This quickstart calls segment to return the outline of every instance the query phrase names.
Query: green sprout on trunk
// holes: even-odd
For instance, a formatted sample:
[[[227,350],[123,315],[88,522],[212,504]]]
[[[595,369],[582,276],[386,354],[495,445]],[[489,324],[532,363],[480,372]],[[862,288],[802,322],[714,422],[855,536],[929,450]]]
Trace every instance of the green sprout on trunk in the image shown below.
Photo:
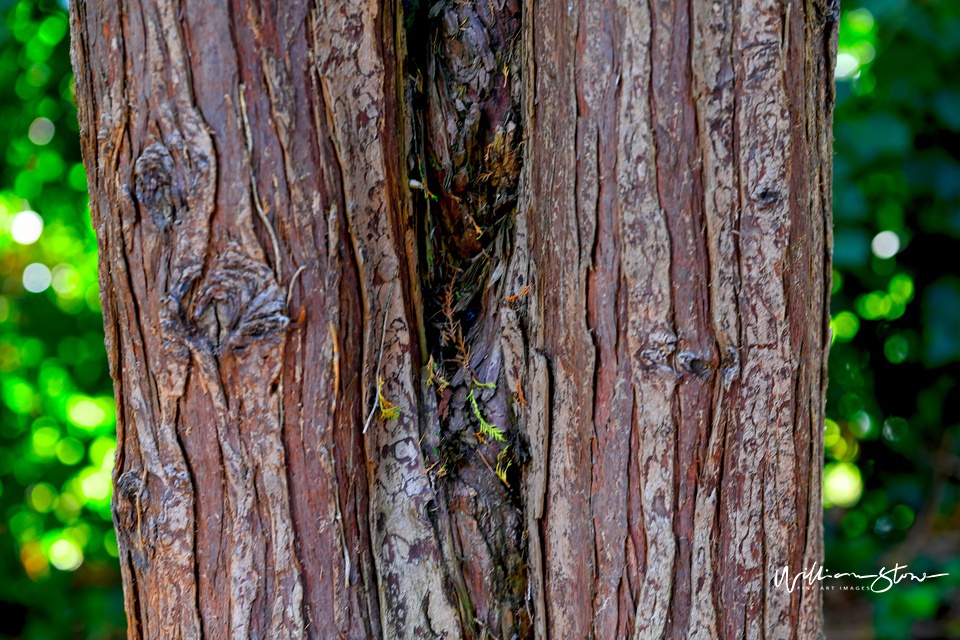
[[[484,383],[474,380],[472,387],[467,397],[471,404],[474,414],[477,419],[480,426],[479,434],[501,442],[505,440],[505,436],[503,431],[495,425],[487,421],[480,410],[475,394],[476,389],[481,388],[496,388],[495,383]]]

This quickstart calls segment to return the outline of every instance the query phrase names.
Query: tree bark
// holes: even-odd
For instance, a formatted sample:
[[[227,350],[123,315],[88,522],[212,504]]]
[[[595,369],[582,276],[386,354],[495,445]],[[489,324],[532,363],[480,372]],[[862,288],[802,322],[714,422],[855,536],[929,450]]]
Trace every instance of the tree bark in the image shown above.
[[[778,570],[800,573],[822,556],[820,481],[830,270],[832,73],[838,9],[827,0],[527,2],[312,2],[73,0],[71,13],[79,118],[99,251],[105,330],[119,413],[114,502],[130,638],[815,638],[821,630],[820,592],[806,585],[791,592],[773,583]]]

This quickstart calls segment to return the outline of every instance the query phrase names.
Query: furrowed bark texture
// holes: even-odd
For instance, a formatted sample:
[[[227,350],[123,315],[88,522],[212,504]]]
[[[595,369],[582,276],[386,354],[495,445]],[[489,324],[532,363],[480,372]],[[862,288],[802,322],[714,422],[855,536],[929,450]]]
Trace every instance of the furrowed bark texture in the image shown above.
[[[119,410],[114,508],[131,638],[815,638],[821,632],[820,592],[773,586],[777,570],[799,573],[822,555],[820,485],[829,290],[832,82],[837,8],[826,1],[574,1],[255,2],[250,0],[73,0],[71,14],[81,133],[99,245],[106,339]]]
[[[787,565],[793,573],[821,556],[820,476],[830,237],[830,173],[833,22],[815,2],[648,2],[536,3],[532,18],[535,105],[528,158],[532,185],[529,235],[540,303],[531,348],[544,352],[550,373],[549,424],[545,457],[544,511],[539,521],[546,637],[814,638],[821,627],[818,591],[787,592],[773,587],[774,571]]]

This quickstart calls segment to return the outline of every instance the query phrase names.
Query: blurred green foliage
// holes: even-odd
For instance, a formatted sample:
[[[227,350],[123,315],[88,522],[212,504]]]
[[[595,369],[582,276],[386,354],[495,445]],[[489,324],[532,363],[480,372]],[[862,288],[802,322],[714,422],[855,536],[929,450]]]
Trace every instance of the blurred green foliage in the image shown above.
[[[916,572],[952,574],[923,584],[901,584],[881,595],[858,591],[841,601],[828,594],[827,606],[868,605],[875,636],[881,640],[915,637],[960,637],[960,545],[960,393],[960,87],[960,3],[949,0],[862,0],[845,4],[841,19],[836,118],[835,197],[835,267],[824,491],[828,569],[862,572],[898,562]],[[105,359],[97,291],[95,237],[89,225],[85,175],[80,161],[65,8],[57,2],[0,0],[0,207],[0,638],[121,638],[124,625],[114,538],[109,513],[110,473],[114,449],[114,408]]]
[[[827,596],[827,602],[849,615],[848,606],[868,604],[875,636],[881,640],[960,637],[960,438],[960,389],[960,117],[960,3],[949,0],[853,0],[844,4],[840,27],[835,124],[835,264],[832,321],[833,334],[825,441],[826,565],[830,570],[866,573],[898,562],[916,572],[951,574],[919,585],[903,583],[880,595],[862,591],[846,602]]]
[[[95,237],[89,222],[84,171],[80,161],[78,132],[69,61],[69,29],[65,8],[53,1],[0,2],[0,148],[4,152],[0,170],[0,478],[0,637],[47,638],[120,638],[125,625],[109,503],[114,442],[115,410],[104,352],[97,286]]]

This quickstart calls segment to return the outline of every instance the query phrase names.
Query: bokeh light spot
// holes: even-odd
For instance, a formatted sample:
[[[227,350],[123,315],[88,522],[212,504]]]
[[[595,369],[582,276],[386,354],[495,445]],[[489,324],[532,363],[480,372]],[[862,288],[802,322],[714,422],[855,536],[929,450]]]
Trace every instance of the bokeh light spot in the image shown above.
[[[47,145],[53,138],[55,131],[55,126],[52,121],[43,117],[35,119],[31,124],[28,133],[30,141],[39,146]]]
[[[30,413],[35,409],[38,400],[36,392],[32,385],[21,379],[9,375],[7,378],[3,380],[2,393],[4,403],[13,412],[19,414],[26,414]]]
[[[89,450],[89,457],[91,462],[94,466],[102,468],[112,466],[116,449],[115,439],[102,436],[95,439],[91,444]]]
[[[61,538],[52,544],[50,548],[49,555],[50,563],[58,569],[64,571],[74,571],[83,563],[83,554],[79,546],[74,542],[65,538]]]
[[[33,509],[39,513],[46,513],[53,509],[57,496],[56,490],[49,483],[39,483],[30,487],[27,492],[27,498],[30,505]]]
[[[36,212],[30,210],[26,210],[16,214],[11,225],[11,235],[16,243],[23,245],[29,245],[35,243],[40,237],[43,231],[44,225],[42,217]]]
[[[858,317],[854,314],[848,311],[844,311],[839,313],[832,319],[831,324],[834,338],[842,342],[848,342],[854,338],[858,332],[860,327],[860,323]]]
[[[824,470],[823,495],[824,503],[826,507],[836,506],[847,508],[853,506],[860,499],[863,489],[862,477],[860,471],[856,465],[848,462],[833,462],[825,465]]]
[[[848,452],[850,449],[846,440],[841,437],[833,442],[826,450],[829,456],[835,460],[846,460],[848,456]]]
[[[54,509],[55,516],[62,522],[67,523],[75,522],[79,517],[81,508],[81,504],[73,494],[68,492],[64,492],[60,494]]]
[[[909,275],[900,273],[893,276],[888,285],[888,289],[891,299],[896,303],[904,305],[912,300],[914,295],[914,284],[913,280]]]
[[[884,292],[872,292],[858,298],[857,303],[857,311],[859,315],[865,319],[872,320],[876,320],[886,317],[893,307],[892,300],[890,296]]]
[[[50,269],[41,263],[33,263],[26,266],[23,271],[22,282],[25,290],[34,293],[39,293],[45,291],[50,285],[52,281],[52,275]]]
[[[36,542],[28,542],[21,547],[20,552],[21,563],[30,579],[36,581],[45,577],[49,572],[49,568],[47,560],[42,551],[40,544]]]
[[[31,447],[36,456],[43,458],[52,458],[56,453],[56,448],[60,438],[60,432],[56,427],[48,426],[42,426],[34,430],[31,439]]]
[[[68,400],[67,407],[67,415],[69,420],[76,425],[88,429],[92,429],[99,426],[105,422],[107,415],[105,411],[91,398],[84,396],[77,395],[72,397]]]
[[[858,439],[865,439],[875,437],[876,433],[876,426],[868,413],[861,410],[852,416],[849,425],[851,431]]]
[[[825,447],[830,448],[841,439],[841,432],[838,424],[834,421],[830,419],[825,419],[824,443]]]
[[[895,443],[901,440],[907,432],[909,425],[905,419],[898,417],[889,417],[884,423],[882,430],[882,435],[888,442]]]
[[[96,502],[102,502],[108,499],[111,493],[111,472],[104,470],[100,470],[89,467],[80,473],[81,481],[81,487],[83,494],[88,500]]]
[[[60,42],[66,34],[68,29],[66,22],[61,16],[55,15],[49,17],[43,21],[38,30],[38,37],[44,43],[51,46]]]
[[[56,446],[56,455],[58,459],[62,464],[70,466],[78,464],[83,458],[85,453],[85,449],[83,443],[76,438],[68,437],[59,441]]]
[[[863,36],[870,34],[874,27],[875,21],[873,14],[867,8],[859,8],[845,12],[844,19],[844,26],[848,28],[850,32]]]
[[[61,264],[54,267],[52,271],[52,285],[54,289],[59,295],[72,297],[78,294],[81,282],[79,273],[73,266],[66,264]]]
[[[874,533],[882,537],[885,537],[893,531],[895,525],[890,517],[886,516],[881,516],[876,521],[874,525]]]
[[[837,55],[836,69],[835,71],[837,79],[847,79],[853,77],[859,71],[860,63],[855,56],[848,52],[842,52]]]
[[[871,243],[871,250],[878,258],[887,259],[893,257],[900,251],[900,241],[899,237],[895,232],[887,230],[879,233],[874,237]]]
[[[899,334],[888,337],[884,344],[884,353],[886,357],[891,363],[898,364],[904,362],[907,358],[909,354],[909,344],[906,338]]]

